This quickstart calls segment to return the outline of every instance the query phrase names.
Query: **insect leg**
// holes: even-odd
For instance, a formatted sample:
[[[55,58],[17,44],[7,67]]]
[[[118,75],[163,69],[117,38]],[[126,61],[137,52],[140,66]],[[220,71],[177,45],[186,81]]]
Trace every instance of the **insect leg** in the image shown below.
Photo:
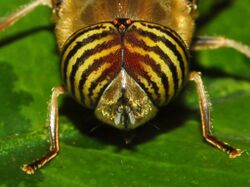
[[[216,37],[210,36],[201,36],[194,38],[194,41],[192,47],[193,50],[197,50],[212,49],[222,48],[223,47],[232,48],[240,52],[250,58],[250,47],[234,40],[226,38],[220,36]]]
[[[39,6],[41,5],[45,5],[51,7],[52,7],[52,0],[34,0],[34,1],[22,7],[22,8],[8,16],[4,18],[0,21],[0,31],[2,31],[12,25],[21,18],[23,17]]]
[[[66,89],[62,86],[59,86],[52,89],[52,94],[51,99],[49,105],[49,116],[50,136],[50,149],[48,153],[46,155],[30,164],[26,164],[22,166],[22,170],[28,174],[34,174],[35,171],[43,166],[55,157],[59,151],[59,139],[58,120],[58,102],[57,100],[60,95],[66,93]]]
[[[189,79],[190,80],[195,82],[196,83],[199,99],[199,104],[201,116],[202,128],[203,137],[204,137],[206,141],[219,149],[225,152],[229,155],[230,158],[234,158],[241,155],[242,151],[231,146],[230,145],[219,140],[214,136],[213,135],[211,129],[210,107],[210,105],[201,77],[201,73],[197,72],[191,72]]]

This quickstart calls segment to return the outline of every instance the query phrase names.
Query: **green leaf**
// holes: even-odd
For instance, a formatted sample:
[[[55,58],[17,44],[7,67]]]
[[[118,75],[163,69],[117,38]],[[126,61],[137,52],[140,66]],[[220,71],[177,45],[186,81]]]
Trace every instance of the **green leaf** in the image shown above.
[[[26,175],[20,170],[20,166],[42,156],[49,149],[48,138],[48,131],[46,125],[47,105],[51,92],[51,88],[61,84],[59,68],[59,56],[57,50],[50,10],[45,7],[41,7],[25,17],[12,27],[0,34],[0,186],[145,186],[250,186],[250,159],[247,153],[250,148],[250,119],[249,115],[250,107],[250,60],[243,55],[231,49],[209,50],[192,54],[193,69],[202,71],[204,82],[211,99],[214,132],[219,138],[246,151],[241,157],[234,159],[229,159],[227,155],[207,144],[202,138],[197,96],[194,84],[188,84],[185,90],[178,99],[170,105],[162,109],[157,117],[152,121],[136,131],[131,145],[125,145],[123,141],[123,132],[104,126],[99,127],[101,123],[96,120],[92,112],[81,107],[70,98],[60,98],[60,154],[51,162],[32,176]],[[249,29],[250,25],[249,21],[250,11],[246,0],[238,1],[222,0],[218,1],[208,0],[200,2],[200,18],[198,22],[197,34],[210,35],[221,35],[235,39],[244,43],[250,45]],[[30,0],[12,0],[11,3],[3,0],[0,4],[1,9],[0,18]],[[95,126],[96,130],[91,131]]]

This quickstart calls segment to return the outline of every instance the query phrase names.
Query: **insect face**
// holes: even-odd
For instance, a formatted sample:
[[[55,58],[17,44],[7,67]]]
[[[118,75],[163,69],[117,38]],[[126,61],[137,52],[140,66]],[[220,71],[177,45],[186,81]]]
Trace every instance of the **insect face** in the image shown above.
[[[84,106],[88,108],[94,108],[96,116],[104,122],[120,129],[127,128],[135,128],[155,116],[158,107],[167,104],[179,91],[187,79],[189,71],[188,54],[185,44],[176,32],[166,27],[147,22],[137,21],[132,21],[129,19],[116,19],[112,22],[106,22],[87,27],[74,33],[66,43],[63,50],[62,57],[62,72],[67,88],[75,99]]]

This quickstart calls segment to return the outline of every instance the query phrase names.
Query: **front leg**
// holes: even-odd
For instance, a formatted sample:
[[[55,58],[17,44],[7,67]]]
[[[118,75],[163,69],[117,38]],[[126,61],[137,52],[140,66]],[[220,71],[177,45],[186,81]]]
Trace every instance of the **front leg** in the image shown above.
[[[230,158],[234,158],[241,155],[242,151],[239,149],[235,148],[228,144],[224,142],[217,139],[212,133],[211,128],[210,109],[210,104],[208,100],[208,96],[207,95],[201,78],[201,74],[198,72],[191,72],[189,79],[190,80],[195,82],[196,84],[198,94],[199,98],[199,103],[201,116],[202,128],[202,132],[203,136],[206,141],[229,155]]]
[[[52,93],[51,99],[49,105],[49,117],[50,137],[50,149],[48,153],[46,155],[39,159],[29,164],[26,164],[22,166],[22,170],[28,174],[34,174],[35,171],[43,166],[55,157],[59,151],[59,138],[58,119],[58,104],[57,100],[60,95],[66,93],[66,89],[62,86],[57,87],[53,88]]]

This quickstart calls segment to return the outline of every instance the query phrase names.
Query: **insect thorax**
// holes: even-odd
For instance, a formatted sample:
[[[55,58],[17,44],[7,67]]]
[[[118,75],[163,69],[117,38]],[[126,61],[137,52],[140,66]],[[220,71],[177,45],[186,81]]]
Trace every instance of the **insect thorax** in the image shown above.
[[[181,89],[187,78],[189,69],[188,58],[188,53],[185,44],[176,32],[166,27],[152,23],[140,21],[132,21],[129,19],[117,19],[112,22],[105,22],[93,25],[82,29],[73,34],[68,40],[64,46],[61,63],[62,67],[62,75],[68,90],[77,101],[87,108],[95,109],[95,113],[98,118],[106,123],[121,129],[126,128],[135,128],[155,116],[157,112],[157,107],[167,104]]]

